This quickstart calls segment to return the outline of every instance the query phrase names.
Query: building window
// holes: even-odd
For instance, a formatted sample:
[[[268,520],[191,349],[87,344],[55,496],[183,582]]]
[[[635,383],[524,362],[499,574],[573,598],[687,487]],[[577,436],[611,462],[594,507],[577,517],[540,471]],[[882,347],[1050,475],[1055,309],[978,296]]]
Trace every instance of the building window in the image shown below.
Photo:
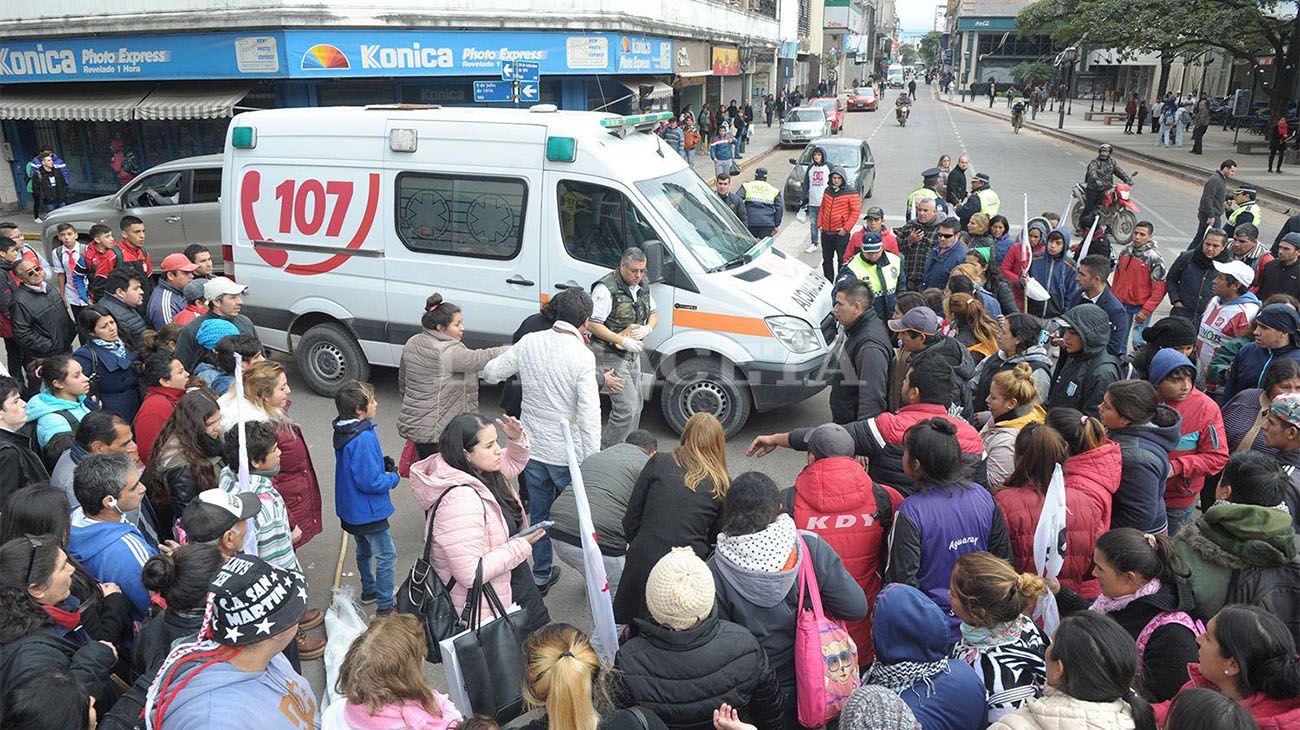
[[[642,246],[646,241],[660,238],[644,217],[622,193],[601,185],[565,180],[557,185],[560,226],[566,252],[575,259],[608,269],[617,268],[625,248]]]
[[[399,237],[407,248],[421,252],[505,260],[515,258],[521,247],[527,196],[527,181],[516,178],[452,176],[401,172],[397,179],[395,226]]]
[[[983,32],[979,34],[978,45],[979,56],[1048,57],[1055,53],[1050,37],[1045,35],[1021,36],[1011,33],[1004,34]]]

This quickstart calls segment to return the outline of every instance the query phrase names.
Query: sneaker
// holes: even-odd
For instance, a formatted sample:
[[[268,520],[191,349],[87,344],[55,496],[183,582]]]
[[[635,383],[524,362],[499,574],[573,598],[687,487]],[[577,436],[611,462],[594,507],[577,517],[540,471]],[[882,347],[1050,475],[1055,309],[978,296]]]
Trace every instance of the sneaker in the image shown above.
[[[304,633],[301,629],[296,638],[299,656],[302,661],[309,661],[319,659],[323,656],[327,642],[324,638],[310,636]]]
[[[377,618],[392,615],[395,611],[395,607],[390,607],[386,608],[377,610],[375,615]]]
[[[556,564],[552,568],[548,578],[544,583],[536,585],[541,596],[545,597],[549,591],[558,581],[561,571],[560,565]]]
[[[805,248],[804,253],[807,254],[811,254],[816,253],[820,251],[820,244],[811,244]]]
[[[359,599],[360,605],[367,606],[375,604],[377,600],[377,594],[372,592],[370,593],[363,592]]]
[[[301,630],[311,630],[323,624],[324,618],[323,612],[317,608],[311,608],[303,614],[299,622],[299,626]]]

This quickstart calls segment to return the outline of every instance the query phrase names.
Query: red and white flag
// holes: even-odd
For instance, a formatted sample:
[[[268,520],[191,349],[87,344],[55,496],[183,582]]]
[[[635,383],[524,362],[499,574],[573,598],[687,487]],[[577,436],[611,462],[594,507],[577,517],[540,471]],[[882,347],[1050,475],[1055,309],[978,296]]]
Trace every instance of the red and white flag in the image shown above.
[[[611,592],[591,513],[569,420],[561,420],[561,426],[565,442],[581,537],[588,602],[593,621],[593,645],[607,666],[612,666],[618,649],[618,634],[613,613]]]

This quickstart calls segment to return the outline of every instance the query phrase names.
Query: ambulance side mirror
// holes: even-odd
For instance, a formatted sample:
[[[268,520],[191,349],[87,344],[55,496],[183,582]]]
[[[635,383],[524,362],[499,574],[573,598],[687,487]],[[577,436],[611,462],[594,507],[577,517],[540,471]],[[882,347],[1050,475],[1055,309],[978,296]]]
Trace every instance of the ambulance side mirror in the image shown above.
[[[643,243],[642,248],[646,256],[646,281],[650,284],[656,284],[664,282],[665,254],[663,242],[658,240],[648,240]]]

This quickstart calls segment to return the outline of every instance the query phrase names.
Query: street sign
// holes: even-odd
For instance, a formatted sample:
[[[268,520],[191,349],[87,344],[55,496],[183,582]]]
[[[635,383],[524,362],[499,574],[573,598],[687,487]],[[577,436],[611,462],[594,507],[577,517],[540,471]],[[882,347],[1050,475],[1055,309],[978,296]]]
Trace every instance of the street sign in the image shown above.
[[[504,81],[516,81],[516,70],[514,62],[508,61],[503,61],[501,64],[501,79]]]
[[[522,83],[526,83],[531,82],[535,83],[539,81],[540,77],[540,64],[533,62],[516,61],[514,64],[514,72],[517,80]]]
[[[490,80],[486,81],[473,81],[474,102],[481,103],[510,102],[514,100],[513,83],[508,81]]]
[[[519,85],[519,101],[524,102],[534,102],[539,100],[539,84],[536,82],[521,83]]]

